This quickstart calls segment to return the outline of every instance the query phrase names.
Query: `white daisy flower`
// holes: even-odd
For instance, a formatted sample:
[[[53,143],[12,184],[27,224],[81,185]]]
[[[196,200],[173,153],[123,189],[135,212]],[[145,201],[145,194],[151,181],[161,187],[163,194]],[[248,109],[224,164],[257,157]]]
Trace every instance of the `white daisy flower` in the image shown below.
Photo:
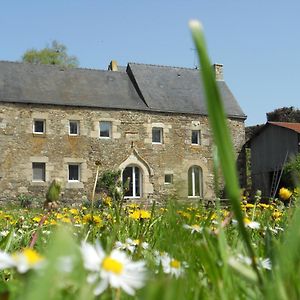
[[[145,263],[142,261],[134,262],[123,252],[115,249],[107,256],[101,246],[97,243],[95,247],[87,243],[83,243],[81,247],[85,268],[91,272],[88,277],[88,282],[96,285],[94,292],[95,295],[100,295],[109,285],[113,288],[120,288],[130,295],[134,295],[136,289],[140,288],[144,285],[145,277]]]
[[[132,253],[136,250],[139,245],[140,245],[141,248],[145,250],[149,248],[149,244],[145,242],[140,243],[140,240],[136,239],[137,240],[133,240],[129,238],[128,237],[125,241],[125,243],[118,241],[115,244],[115,249],[123,250],[127,250]]]
[[[188,266],[187,265],[185,262],[180,262],[180,261],[173,258],[167,253],[165,252],[163,252],[156,257],[156,262],[157,264],[162,266],[163,272],[167,274],[171,274],[171,275],[176,277],[177,278],[181,276],[184,272],[184,268]]]
[[[21,252],[12,254],[11,257],[13,261],[14,265],[19,273],[26,273],[28,270],[33,269],[38,269],[42,266],[44,262],[44,258],[38,253],[34,250],[29,248],[24,248]]]
[[[255,259],[257,263],[258,267],[269,270],[271,270],[272,266],[271,264],[271,260],[268,258],[262,259],[264,258],[255,258]],[[236,259],[238,261],[245,264],[250,266],[252,263],[252,261],[250,257],[244,256],[240,254],[238,254]],[[235,259],[236,258],[231,258],[232,261],[234,261]]]
[[[201,227],[197,224],[191,225],[191,226],[187,224],[185,224],[182,226],[186,229],[190,230],[193,235],[194,232],[201,233],[203,231],[203,227]]]
[[[252,229],[259,229],[260,227],[260,223],[259,223],[255,221],[251,221],[250,219],[246,218],[244,218],[244,221],[243,219],[245,227],[248,227]],[[233,218],[232,223],[233,225],[237,225],[238,221],[234,219]]]

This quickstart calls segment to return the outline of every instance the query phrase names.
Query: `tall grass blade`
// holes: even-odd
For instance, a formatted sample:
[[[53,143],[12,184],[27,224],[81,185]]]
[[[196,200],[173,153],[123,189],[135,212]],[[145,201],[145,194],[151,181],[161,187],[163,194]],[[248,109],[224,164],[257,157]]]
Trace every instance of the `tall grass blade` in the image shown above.
[[[243,223],[243,214],[240,205],[240,191],[235,162],[235,157],[228,127],[227,128],[226,118],[223,106],[217,85],[215,80],[215,76],[208,56],[203,32],[201,24],[197,21],[191,21],[190,26],[193,38],[198,54],[199,60],[201,63],[201,75],[204,86],[207,107],[210,123],[213,133],[215,142],[220,160],[221,167],[225,181],[227,194],[229,198],[233,211],[238,222],[238,226],[242,237],[245,243],[247,249],[252,260],[252,264],[258,275],[259,274],[255,260],[255,254],[251,244],[250,238]]]

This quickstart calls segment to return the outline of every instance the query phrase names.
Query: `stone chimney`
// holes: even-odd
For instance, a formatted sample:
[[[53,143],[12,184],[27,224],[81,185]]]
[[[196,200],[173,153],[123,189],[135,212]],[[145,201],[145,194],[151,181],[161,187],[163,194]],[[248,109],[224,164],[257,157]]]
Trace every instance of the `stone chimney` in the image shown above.
[[[112,60],[109,65],[108,68],[109,71],[118,71],[118,67],[117,62],[116,60]]]
[[[213,64],[213,68],[215,73],[215,79],[218,81],[222,81],[224,80],[223,73],[223,64]]]

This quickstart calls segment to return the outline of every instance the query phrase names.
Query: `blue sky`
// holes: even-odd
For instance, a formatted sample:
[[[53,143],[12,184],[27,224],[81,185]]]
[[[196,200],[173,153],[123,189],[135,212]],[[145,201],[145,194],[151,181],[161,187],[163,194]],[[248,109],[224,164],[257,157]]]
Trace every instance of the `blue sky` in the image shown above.
[[[78,57],[81,67],[106,69],[110,60],[115,59],[121,66],[131,62],[188,67],[194,67],[195,59],[191,37],[188,27],[188,20],[199,19],[203,25],[212,62],[223,63],[225,80],[248,117],[246,124],[251,125],[266,122],[266,113],[280,107],[287,106],[299,107],[300,97],[297,87],[300,81],[300,1],[258,0],[245,1],[241,0],[110,0],[68,0],[29,0],[25,1],[3,0],[0,4],[0,31],[1,37],[0,60],[18,61],[26,50],[32,48],[42,49],[54,39],[66,45],[69,53]]]

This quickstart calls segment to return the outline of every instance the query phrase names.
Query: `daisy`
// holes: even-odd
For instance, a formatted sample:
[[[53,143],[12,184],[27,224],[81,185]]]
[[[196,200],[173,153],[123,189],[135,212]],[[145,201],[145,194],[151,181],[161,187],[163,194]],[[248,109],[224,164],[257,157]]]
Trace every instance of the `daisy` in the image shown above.
[[[0,251],[0,269],[12,268],[15,267],[19,273],[26,273],[28,270],[33,269],[37,269],[41,267],[44,261],[43,257],[34,250],[29,248],[26,248],[22,251],[11,255],[5,252]]]
[[[130,295],[134,295],[136,289],[140,288],[144,285],[145,277],[145,263],[142,261],[134,262],[125,254],[127,253],[114,249],[108,256],[97,242],[95,246],[87,243],[82,243],[81,249],[82,257],[83,255],[84,267],[91,272],[87,278],[89,283],[95,284],[94,294],[99,295],[109,286],[116,289],[120,288]]]
[[[160,254],[156,252],[156,262],[157,264],[162,266],[163,272],[167,274],[171,274],[171,275],[176,277],[177,278],[181,276],[184,272],[184,267],[187,267],[187,265],[184,261],[183,263],[171,257],[168,253],[164,252]]]
[[[193,235],[194,232],[201,233],[203,231],[203,227],[201,227],[197,224],[191,225],[191,226],[187,224],[185,224],[182,226],[186,229],[190,230]]]
[[[29,248],[24,248],[21,252],[12,254],[11,257],[13,261],[13,263],[19,273],[26,273],[28,270],[33,269],[39,269],[42,265],[44,262],[44,258],[38,253],[34,250]]]
[[[231,264],[235,262],[233,261],[237,261],[250,266],[252,263],[252,261],[250,257],[244,256],[240,254],[238,254],[236,258],[232,257],[230,258],[229,263]],[[271,270],[272,266],[271,264],[271,260],[268,258],[262,259],[264,258],[255,258],[256,263],[257,261],[257,266],[264,269]]]
[[[115,244],[115,249],[123,250],[127,250],[132,253],[136,250],[138,246],[145,250],[149,248],[149,244],[145,242],[140,243],[140,240],[136,239],[137,240],[133,240],[129,238],[128,237],[125,241],[125,243],[118,241]]]

